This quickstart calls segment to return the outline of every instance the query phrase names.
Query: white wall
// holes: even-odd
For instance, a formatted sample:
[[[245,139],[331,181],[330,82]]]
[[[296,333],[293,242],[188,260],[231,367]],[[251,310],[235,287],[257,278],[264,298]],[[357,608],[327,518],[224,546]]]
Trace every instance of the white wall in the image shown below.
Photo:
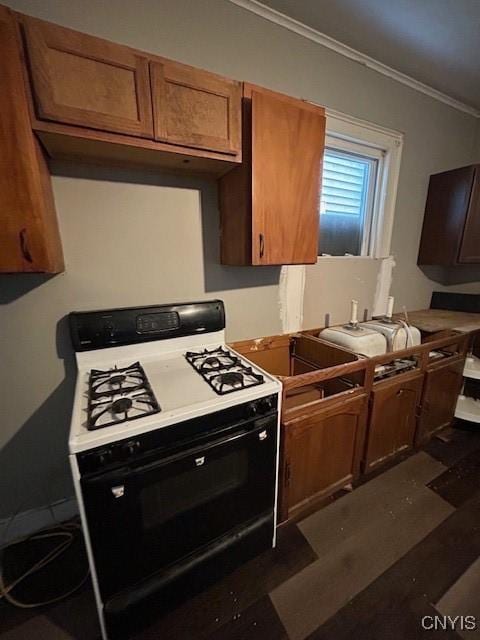
[[[64,317],[70,310],[219,297],[227,302],[228,338],[237,339],[280,332],[279,268],[222,268],[218,263],[218,216],[215,184],[160,176],[59,166],[54,166],[54,191],[66,256],[66,273],[50,278],[33,275],[0,277],[0,334],[2,338],[2,366],[0,372],[2,427],[0,435],[0,517],[71,494],[66,459],[66,443],[75,372]],[[433,100],[314,43],[251,14],[225,0],[141,0],[83,1],[47,0],[5,0],[15,9],[87,32],[238,78],[258,83],[406,133],[392,248],[396,261],[393,287],[398,303],[415,309],[427,305],[433,285],[415,266],[428,174],[471,162],[476,119]],[[339,319],[349,294],[342,283],[356,280],[346,265],[313,268],[319,290],[309,323],[321,324],[325,313],[334,310]],[[365,297],[371,296],[374,272],[365,286]]]

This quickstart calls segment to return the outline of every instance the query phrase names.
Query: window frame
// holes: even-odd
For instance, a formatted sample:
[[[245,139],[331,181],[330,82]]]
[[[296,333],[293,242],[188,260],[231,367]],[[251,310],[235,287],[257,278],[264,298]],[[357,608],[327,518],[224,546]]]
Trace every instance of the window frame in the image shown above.
[[[391,242],[399,175],[403,145],[403,133],[384,128],[330,109],[326,109],[326,129],[325,148],[329,148],[373,157],[378,160],[375,184],[375,194],[370,231],[368,235],[368,248],[365,238],[362,244],[362,253],[357,256],[318,256],[317,262],[324,260],[375,258],[384,258],[390,255]]]
[[[360,144],[338,140],[326,135],[325,152],[330,151],[334,153],[342,154],[369,162],[371,172],[371,167],[374,166],[373,177],[370,172],[366,195],[365,206],[365,215],[362,221],[362,240],[359,254],[319,254],[319,257],[370,257],[371,235],[373,226],[376,222],[376,203],[377,185],[380,165],[383,161],[383,153]],[[322,211],[321,212],[322,193],[320,199],[320,228]]]

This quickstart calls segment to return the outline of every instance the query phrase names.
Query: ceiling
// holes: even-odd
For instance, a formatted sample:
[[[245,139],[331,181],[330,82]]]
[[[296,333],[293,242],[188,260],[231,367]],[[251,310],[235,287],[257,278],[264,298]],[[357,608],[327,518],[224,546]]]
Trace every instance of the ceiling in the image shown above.
[[[330,37],[466,104],[480,110],[480,0],[261,0],[262,4],[274,9]]]

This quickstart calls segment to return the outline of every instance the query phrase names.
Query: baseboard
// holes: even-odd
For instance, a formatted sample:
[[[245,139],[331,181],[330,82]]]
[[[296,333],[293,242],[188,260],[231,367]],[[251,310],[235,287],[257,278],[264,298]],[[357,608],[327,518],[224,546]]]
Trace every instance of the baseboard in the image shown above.
[[[22,512],[8,518],[0,519],[0,548],[9,543],[13,542],[47,527],[54,526],[59,523],[70,519],[78,514],[78,505],[75,497],[64,499],[47,506]]]

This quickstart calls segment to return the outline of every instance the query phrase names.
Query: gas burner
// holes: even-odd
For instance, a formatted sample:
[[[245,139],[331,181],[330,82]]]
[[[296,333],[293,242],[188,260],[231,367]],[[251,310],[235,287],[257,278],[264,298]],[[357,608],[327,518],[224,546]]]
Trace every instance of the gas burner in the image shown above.
[[[264,377],[260,374],[254,372],[252,368],[244,365],[240,359],[222,347],[211,350],[205,350],[198,352],[186,352],[185,357],[195,370],[205,379],[215,392],[221,395],[258,385],[264,383]]]
[[[94,369],[90,371],[90,377],[89,394],[92,399],[97,399],[125,393],[130,393],[142,389],[147,381],[146,376],[139,362],[137,362],[127,367],[121,368],[115,367],[106,371]]]
[[[112,413],[118,414],[123,413],[127,413],[132,406],[133,402],[131,398],[127,397],[123,397],[114,401],[111,405],[111,409]]]
[[[158,413],[161,409],[154,395],[146,375],[141,364],[137,362],[127,367],[121,368],[115,367],[106,371],[94,369],[90,371],[88,396],[89,400],[88,406],[87,430],[94,430],[153,414]]]
[[[217,383],[221,391],[225,387],[235,388],[238,387],[243,387],[243,374],[239,372],[227,372],[225,373],[220,373],[213,377],[212,381]]]
[[[242,364],[241,363],[238,357],[234,356],[226,350],[219,346],[217,349],[209,350],[206,349],[200,352],[187,352],[185,356],[195,369],[201,373],[204,373],[212,371],[218,371]]]

